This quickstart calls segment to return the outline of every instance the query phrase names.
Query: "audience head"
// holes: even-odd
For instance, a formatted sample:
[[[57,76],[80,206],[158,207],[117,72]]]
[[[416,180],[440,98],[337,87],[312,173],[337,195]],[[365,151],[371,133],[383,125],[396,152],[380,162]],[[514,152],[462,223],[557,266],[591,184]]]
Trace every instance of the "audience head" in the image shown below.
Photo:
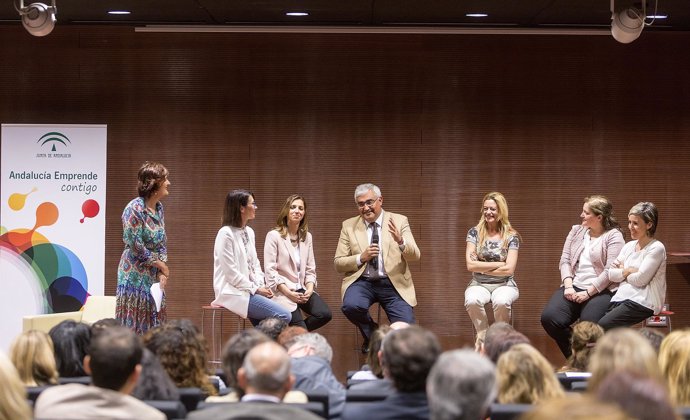
[[[248,329],[239,332],[229,339],[224,348],[222,358],[224,371],[228,382],[227,386],[234,389],[239,392],[240,391],[237,380],[237,373],[243,362],[247,353],[254,347],[259,344],[272,341],[271,339],[261,332],[255,329]]]
[[[407,322],[403,321],[397,321],[390,324],[390,328],[393,330],[397,330],[407,328],[411,325]]]
[[[530,344],[529,339],[523,334],[517,331],[513,331],[501,334],[497,334],[491,337],[491,340],[485,339],[485,354],[493,363],[497,363],[500,356],[514,345],[519,344]]]
[[[664,386],[656,380],[626,371],[619,371],[611,374],[601,382],[596,395],[601,401],[616,403],[629,415],[638,420],[677,419],[674,407],[669,399],[668,393]]]
[[[228,193],[225,200],[222,221],[222,226],[230,226],[240,228],[244,226],[244,223],[242,217],[243,210],[248,206],[250,197],[254,198],[253,193],[242,189],[234,190]]]
[[[613,403],[603,402],[589,395],[583,395],[576,398],[567,396],[562,398],[551,399],[535,406],[534,409],[520,416],[519,420],[551,420],[555,419],[564,420],[633,420],[633,417],[628,416],[620,407]]]
[[[677,406],[690,406],[690,329],[672,331],[662,342],[659,353],[659,363],[662,374],[665,379],[669,389],[671,399]]]
[[[273,340],[277,341],[279,335],[288,325],[285,321],[279,318],[273,317],[269,317],[260,321],[256,328],[263,333]]]
[[[619,224],[613,214],[613,207],[608,198],[602,195],[592,195],[584,198],[584,202],[588,207],[590,212],[596,216],[601,216],[601,224],[605,231],[615,228],[619,228]]]
[[[648,340],[648,341],[656,352],[658,355],[660,348],[662,342],[666,336],[664,333],[655,328],[645,327],[638,329],[638,331],[644,338]]]
[[[179,391],[155,355],[148,349],[144,347],[141,362],[141,373],[134,389],[131,395],[141,400],[157,400],[174,401],[179,399]]]
[[[291,389],[294,379],[290,373],[290,358],[284,348],[275,342],[271,341],[256,346],[248,352],[242,365],[238,372],[238,381],[241,388],[247,393],[256,393],[274,395],[281,399]]]
[[[288,326],[280,333],[278,337],[277,342],[287,349],[289,349],[294,342],[294,340],[297,336],[308,333],[308,330],[300,326]]]
[[[646,236],[653,237],[657,228],[658,222],[658,211],[655,205],[650,202],[640,202],[631,208],[628,215],[638,217],[644,223],[640,227],[646,230]]]
[[[551,398],[564,396],[564,392],[549,362],[534,348],[528,344],[516,344],[500,356],[496,367],[498,386],[498,402],[504,404],[535,404]]]
[[[486,355],[486,348],[492,346],[494,341],[497,337],[509,332],[513,332],[516,331],[513,326],[508,323],[501,321],[497,321],[490,325],[486,331],[485,329],[484,335],[483,342],[481,346],[481,353]],[[479,337],[479,333],[477,336]]]
[[[161,163],[146,161],[140,168],[138,172],[138,195],[146,199],[152,196],[158,190],[169,174],[167,169]]]
[[[286,199],[280,211],[276,224],[276,229],[280,232],[281,236],[286,237],[288,224],[288,219],[291,210],[297,206],[301,206],[303,210],[303,216],[299,223],[298,232],[299,240],[303,242],[306,238],[306,235],[308,231],[308,223],[307,218],[308,216],[306,200],[301,195],[293,194]]]
[[[496,380],[494,366],[486,357],[468,349],[448,351],[440,355],[429,374],[426,388],[431,416],[431,420],[477,420],[486,418],[488,409],[496,394]]]
[[[389,332],[394,330],[390,326],[382,325],[371,334],[370,341],[369,352],[367,353],[366,362],[374,375],[379,378],[383,378],[383,370],[378,355],[384,338]]]
[[[0,420],[28,420],[32,418],[32,412],[27,402],[27,394],[26,389],[11,361],[6,357],[4,353],[0,352],[0,384],[2,384],[0,388]]]
[[[588,369],[592,375],[588,381],[588,390],[596,394],[600,384],[610,373],[625,370],[660,381],[661,376],[656,354],[647,340],[634,330],[627,328],[617,328],[608,331],[598,341],[590,360]]]
[[[60,377],[72,377],[87,376],[83,364],[84,357],[86,356],[91,337],[90,328],[85,324],[66,319],[48,331],[53,343],[57,368]]]
[[[604,331],[602,327],[595,323],[588,321],[579,321],[573,328],[571,339],[571,345],[572,353],[568,361],[568,367],[573,370],[580,371],[586,371],[590,357],[595,347],[597,340],[604,335]]]
[[[294,342],[288,350],[289,355],[295,358],[309,356],[317,356],[325,360],[330,364],[332,362],[333,354],[332,348],[325,338],[320,334],[314,332],[300,335],[294,338]]]
[[[140,364],[142,356],[143,348],[139,338],[130,329],[121,326],[107,329],[98,334],[91,342],[88,350],[89,354],[85,357],[85,367],[91,376],[93,385],[99,387],[123,392],[129,394],[136,384],[141,368]]]
[[[92,338],[104,330],[111,327],[122,326],[122,322],[120,320],[113,318],[104,318],[93,323],[90,328],[90,332]]]
[[[396,389],[403,392],[415,392],[424,391],[428,374],[441,352],[441,346],[436,336],[430,331],[417,326],[411,326],[404,329],[392,331],[385,335],[379,353],[384,374],[387,378],[391,379]]]
[[[10,349],[10,356],[13,363],[17,370],[21,380],[27,386],[42,386],[57,383],[58,374],[57,370],[52,341],[46,332],[35,330],[30,330],[19,335],[13,342]]]

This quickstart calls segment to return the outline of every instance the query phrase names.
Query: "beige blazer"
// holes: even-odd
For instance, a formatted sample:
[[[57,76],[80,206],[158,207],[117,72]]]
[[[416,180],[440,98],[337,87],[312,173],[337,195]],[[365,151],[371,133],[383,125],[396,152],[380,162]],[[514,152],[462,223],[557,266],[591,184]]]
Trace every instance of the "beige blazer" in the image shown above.
[[[309,283],[313,283],[316,288],[316,268],[311,233],[307,233],[305,241],[300,243],[300,269],[297,271],[297,264],[294,257],[293,250],[289,237],[282,238],[277,230],[272,230],[267,234],[264,246],[264,267],[266,284],[275,294],[273,300],[292,312],[297,308],[297,304],[278,291],[278,285],[283,284],[293,291],[298,289],[299,281],[305,286]]]
[[[250,294],[254,294],[257,289],[265,286],[264,276],[256,252],[254,231],[250,227],[246,227],[249,239],[248,249],[253,263],[255,275],[251,279],[246,250],[242,240],[241,229],[227,226],[223,226],[219,231],[216,238],[214,248],[214,285],[215,299],[211,304],[222,306],[244,318],[247,317]]]
[[[407,217],[390,212],[384,211],[383,222],[381,229],[381,245],[385,271],[395,288],[404,300],[413,307],[417,304],[416,296],[411,274],[408,266],[408,262],[420,260],[420,251],[417,246],[411,231]],[[334,263],[336,271],[345,275],[341,288],[341,299],[349,286],[362,275],[367,264],[357,265],[357,256],[363,252],[369,245],[365,221],[360,215],[343,221],[338,245],[334,259]],[[388,221],[392,219],[406,241],[404,251],[400,252],[400,247],[393,239],[388,229]]]

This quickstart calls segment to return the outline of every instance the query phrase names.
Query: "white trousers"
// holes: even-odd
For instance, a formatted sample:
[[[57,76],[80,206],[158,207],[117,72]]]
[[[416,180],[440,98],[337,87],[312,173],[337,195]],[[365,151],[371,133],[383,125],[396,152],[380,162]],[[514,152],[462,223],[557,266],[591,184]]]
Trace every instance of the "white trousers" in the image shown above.
[[[485,309],[485,305],[491,301],[495,320],[511,323],[511,310],[513,302],[517,300],[519,296],[519,291],[514,281],[496,284],[484,284],[473,280],[465,291],[465,307],[468,313],[477,334],[489,328],[489,321]]]

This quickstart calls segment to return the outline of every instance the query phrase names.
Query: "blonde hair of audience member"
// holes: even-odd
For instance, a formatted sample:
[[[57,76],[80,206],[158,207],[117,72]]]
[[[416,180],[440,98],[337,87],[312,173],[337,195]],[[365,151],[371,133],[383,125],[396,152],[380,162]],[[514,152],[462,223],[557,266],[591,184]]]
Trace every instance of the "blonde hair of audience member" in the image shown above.
[[[573,331],[571,337],[571,347],[572,351],[571,355],[568,359],[566,366],[559,371],[573,371],[582,372],[587,370],[588,363],[597,341],[604,335],[604,331],[602,327],[595,323],[588,321],[580,321],[573,327]]]
[[[669,389],[671,399],[677,406],[690,406],[690,329],[672,331],[662,342],[659,353],[659,365]]]
[[[48,334],[42,331],[34,330],[29,330],[16,337],[11,346],[10,351],[10,357],[24,385],[32,387],[48,385],[57,383],[58,376],[52,340]]]
[[[637,332],[629,328],[615,328],[607,332],[598,341],[589,363],[588,368],[592,375],[588,381],[588,391],[596,393],[600,384],[610,373],[625,370],[663,382],[656,353],[649,342]]]
[[[370,348],[366,358],[366,363],[368,364],[369,368],[374,375],[379,378],[383,378],[383,369],[380,362],[380,358],[378,357],[378,353],[381,348],[381,345],[386,334],[393,330],[391,327],[383,325],[373,332],[370,338]]]
[[[32,412],[27,402],[27,395],[25,386],[20,379],[18,373],[10,360],[0,351],[0,383],[2,386],[0,389],[0,420],[28,420],[32,418]]]
[[[497,365],[498,402],[504,404],[535,404],[545,400],[563,396],[564,392],[550,364],[535,348],[528,344],[516,344],[499,357]]]
[[[526,413],[519,417],[520,420],[551,420],[555,419],[564,420],[633,420],[633,417],[629,417],[618,405],[601,401],[589,395],[583,395],[576,398],[567,396],[562,398],[551,399],[535,406],[534,409]]]

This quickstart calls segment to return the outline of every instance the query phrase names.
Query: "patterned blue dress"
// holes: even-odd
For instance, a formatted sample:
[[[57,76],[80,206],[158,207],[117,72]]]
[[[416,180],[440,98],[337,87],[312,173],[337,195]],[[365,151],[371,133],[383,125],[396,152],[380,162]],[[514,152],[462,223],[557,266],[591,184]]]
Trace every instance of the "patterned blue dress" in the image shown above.
[[[151,285],[157,281],[158,269],[151,264],[158,260],[167,262],[167,240],[165,230],[163,205],[159,202],[156,206],[155,214],[146,209],[144,198],[138,197],[133,200],[127,205],[122,214],[124,250],[121,257],[118,269],[118,280],[116,292],[116,318],[139,335],[143,334],[149,329],[159,325],[166,320],[165,299],[163,301],[160,313],[156,309],[155,302],[150,292]]]

